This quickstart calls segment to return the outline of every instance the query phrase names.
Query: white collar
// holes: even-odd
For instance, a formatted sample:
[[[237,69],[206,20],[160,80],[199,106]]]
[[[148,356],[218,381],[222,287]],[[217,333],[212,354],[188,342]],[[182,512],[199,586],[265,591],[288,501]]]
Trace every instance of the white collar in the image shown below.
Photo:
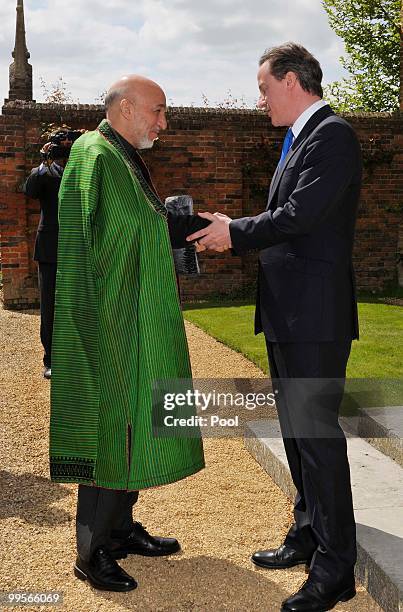
[[[295,139],[296,139],[309,119],[322,107],[328,106],[328,103],[322,99],[315,102],[306,109],[296,120],[292,126],[292,131]]]

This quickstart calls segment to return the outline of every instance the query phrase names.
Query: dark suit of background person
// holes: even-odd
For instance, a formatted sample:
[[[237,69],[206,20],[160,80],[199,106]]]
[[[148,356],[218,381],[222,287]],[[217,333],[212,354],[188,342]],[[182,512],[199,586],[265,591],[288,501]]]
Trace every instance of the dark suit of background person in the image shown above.
[[[271,184],[266,211],[255,217],[234,220],[229,224],[232,246],[237,254],[259,248],[258,292],[254,333],[265,332],[271,376],[275,378],[336,378],[344,380],[352,339],[358,338],[358,324],[352,260],[353,239],[362,174],[360,148],[356,136],[348,123],[335,115],[329,106],[323,106],[312,115],[295,140],[283,163],[274,176]],[[297,553],[291,566],[312,558],[310,578],[318,584],[335,584],[353,577],[353,569],[356,559],[355,526],[352,504],[349,468],[344,435],[338,425],[337,416],[343,391],[341,387],[331,398],[310,397],[319,412],[338,434],[327,439],[322,437],[298,437],[298,426],[293,419],[303,407],[295,397],[287,397],[287,391],[282,389],[277,404],[286,452],[293,480],[298,492],[295,504],[295,524],[288,533],[284,545]],[[259,551],[252,559],[259,564],[268,551]],[[266,567],[275,566],[276,550],[273,554]]]
[[[52,163],[50,168],[44,163],[33,169],[24,186],[24,193],[31,198],[39,199],[40,205],[40,220],[38,225],[34,251],[34,260],[38,262],[38,271],[40,295],[40,311],[41,315],[40,336],[44,351],[43,361],[45,368],[45,377],[51,366],[51,351],[56,279],[58,236],[58,195],[63,169],[59,164]]]

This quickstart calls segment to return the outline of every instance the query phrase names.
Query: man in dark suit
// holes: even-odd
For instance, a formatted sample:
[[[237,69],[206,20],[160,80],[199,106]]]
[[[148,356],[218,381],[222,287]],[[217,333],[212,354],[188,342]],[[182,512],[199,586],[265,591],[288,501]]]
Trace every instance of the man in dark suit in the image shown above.
[[[297,495],[295,503],[295,521],[280,549],[257,551],[251,558],[256,565],[272,569],[287,568],[302,563],[310,566],[309,578],[297,593],[283,602],[282,610],[321,612],[355,596],[354,569],[356,558],[355,528],[346,441],[338,422],[338,409],[342,399],[345,375],[352,339],[358,338],[358,323],[352,260],[353,237],[360,190],[362,169],[360,147],[354,132],[348,123],[336,115],[322,99],[322,71],[316,59],[300,45],[288,43],[266,51],[261,58],[258,79],[260,94],[258,106],[266,111],[274,126],[289,126],[284,143],[281,158],[272,180],[266,211],[256,216],[232,220],[224,215],[203,213],[203,217],[213,221],[209,227],[189,236],[203,247],[215,249],[232,248],[238,255],[255,248],[260,251],[255,333],[265,333],[271,374],[279,389],[277,405],[285,448]]]
[[[51,349],[54,312],[58,237],[58,194],[64,167],[66,160],[48,160],[43,162],[37,167],[32,170],[24,186],[24,193],[31,198],[39,199],[40,205],[40,220],[38,225],[34,251],[34,259],[38,264],[38,276],[40,295],[40,311],[41,315],[40,336],[44,351],[43,362],[44,366],[44,378],[51,379]],[[49,150],[51,143],[49,142],[41,149],[44,154]]]

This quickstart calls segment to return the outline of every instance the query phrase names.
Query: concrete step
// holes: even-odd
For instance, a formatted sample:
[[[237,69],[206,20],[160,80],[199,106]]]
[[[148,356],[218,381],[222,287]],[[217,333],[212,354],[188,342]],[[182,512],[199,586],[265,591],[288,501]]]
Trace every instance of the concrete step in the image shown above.
[[[386,612],[397,612],[403,610],[403,468],[364,440],[356,437],[348,437],[348,451],[350,463],[353,497],[357,531],[358,558],[356,568],[357,579],[363,584],[374,599]],[[269,420],[248,422],[245,434],[245,446],[263,468],[287,495],[290,499],[294,499],[295,491],[291,478],[277,420]]]
[[[403,467],[403,406],[392,406],[377,408],[361,409],[358,421],[358,428],[357,432],[358,436],[364,438],[370,443],[383,453],[391,458]]]
[[[343,427],[344,431],[350,435],[363,438],[381,452],[395,461],[403,467],[403,406],[391,406],[389,407],[384,407],[364,409],[360,408],[356,416],[341,417],[340,422]]]

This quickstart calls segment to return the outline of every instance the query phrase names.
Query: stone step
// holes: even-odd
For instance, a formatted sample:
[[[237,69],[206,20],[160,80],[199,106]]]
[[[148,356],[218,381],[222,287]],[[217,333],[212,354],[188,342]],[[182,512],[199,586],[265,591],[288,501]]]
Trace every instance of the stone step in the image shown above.
[[[357,532],[358,558],[356,568],[357,579],[363,584],[375,601],[387,612],[397,612],[403,610],[403,468],[364,440],[356,437],[347,437],[348,449]],[[245,434],[245,446],[263,468],[290,499],[294,499],[295,491],[291,478],[277,420],[269,420],[248,422]]]
[[[358,421],[358,427],[357,434],[383,453],[391,458],[403,467],[403,406],[392,406],[377,408],[361,409]]]

